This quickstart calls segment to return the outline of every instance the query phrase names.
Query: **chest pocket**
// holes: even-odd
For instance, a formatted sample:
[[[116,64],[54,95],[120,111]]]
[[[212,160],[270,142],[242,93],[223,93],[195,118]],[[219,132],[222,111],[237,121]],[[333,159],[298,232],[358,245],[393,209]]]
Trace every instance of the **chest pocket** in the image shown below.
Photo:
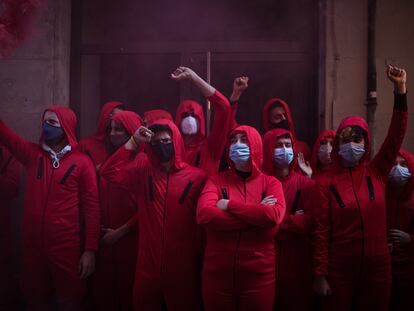
[[[226,187],[222,187],[221,190],[222,199],[226,199],[229,200],[229,193],[227,188]]]
[[[181,195],[179,199],[179,203],[180,205],[184,203],[186,198],[190,191],[193,185],[193,182],[191,181],[189,181],[184,189],[184,190]]]
[[[61,179],[60,182],[61,185],[65,184],[68,178],[71,174],[75,168],[76,166],[76,165],[74,162],[65,173]]]
[[[368,189],[369,199],[372,200],[370,201],[375,200],[375,196],[374,189],[371,177],[370,176],[366,176],[367,187]]]
[[[36,178],[39,179],[41,179],[43,176],[44,165],[43,161],[43,157],[40,157],[38,161],[37,174]]]
[[[330,185],[329,188],[330,191],[333,195],[337,203],[341,208],[345,208],[346,207],[335,186],[334,185]]]
[[[291,214],[295,214],[297,211],[299,206],[301,195],[302,190],[297,190],[295,195],[294,200],[292,205]]]

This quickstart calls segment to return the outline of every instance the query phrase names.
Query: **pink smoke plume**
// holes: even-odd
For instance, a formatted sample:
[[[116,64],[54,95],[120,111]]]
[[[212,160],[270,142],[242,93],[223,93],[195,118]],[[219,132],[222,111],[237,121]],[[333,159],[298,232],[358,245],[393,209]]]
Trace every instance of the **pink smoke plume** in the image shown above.
[[[45,6],[47,0],[0,0],[0,59],[7,57],[24,41],[33,33],[32,31],[34,18],[39,9],[43,6]]]

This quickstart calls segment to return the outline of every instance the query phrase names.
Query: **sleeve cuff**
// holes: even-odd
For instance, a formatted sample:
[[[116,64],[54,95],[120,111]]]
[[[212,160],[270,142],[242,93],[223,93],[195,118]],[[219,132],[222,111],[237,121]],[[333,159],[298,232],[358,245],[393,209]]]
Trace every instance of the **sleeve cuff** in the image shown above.
[[[405,112],[408,110],[407,99],[407,93],[403,94],[399,94],[394,92],[394,109],[400,111]]]

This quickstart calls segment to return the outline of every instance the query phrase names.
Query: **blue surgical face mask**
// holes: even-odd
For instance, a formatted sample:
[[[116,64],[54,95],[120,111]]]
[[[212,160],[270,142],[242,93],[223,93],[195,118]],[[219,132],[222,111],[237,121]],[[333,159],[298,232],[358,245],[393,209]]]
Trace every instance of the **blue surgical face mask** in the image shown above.
[[[235,163],[236,168],[245,165],[250,159],[250,149],[248,145],[243,143],[235,143],[230,146],[229,154],[229,158]]]
[[[293,149],[290,147],[286,148],[282,147],[284,148],[275,148],[274,151],[273,158],[274,164],[278,167],[284,167],[289,166],[292,161],[293,161],[294,156]]]
[[[56,144],[60,142],[64,137],[65,134],[62,128],[60,127],[53,126],[47,123],[48,122],[43,122],[42,129],[43,137],[45,141],[48,145],[52,144]]]
[[[345,162],[346,166],[352,166],[358,163],[358,162],[362,157],[365,153],[365,151],[364,144],[350,142],[350,143],[341,144],[338,153],[340,156]]]
[[[411,173],[407,167],[403,167],[397,164],[391,170],[389,175],[389,179],[392,184],[396,186],[403,186],[408,182],[411,177]]]

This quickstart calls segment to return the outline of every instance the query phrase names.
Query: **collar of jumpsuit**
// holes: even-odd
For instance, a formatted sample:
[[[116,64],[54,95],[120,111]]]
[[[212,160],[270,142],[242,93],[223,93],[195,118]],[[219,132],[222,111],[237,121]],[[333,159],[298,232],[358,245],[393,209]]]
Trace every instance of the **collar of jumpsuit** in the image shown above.
[[[250,150],[250,157],[252,172],[251,170],[251,175],[245,175],[248,176],[256,176],[261,173],[261,169],[263,160],[262,151],[262,141],[260,135],[255,128],[248,126],[239,126],[230,132],[230,137],[238,133],[242,133],[246,135],[247,139],[247,144]],[[229,157],[229,153],[227,153],[227,160],[233,172],[237,173],[236,167]],[[231,144],[229,140],[226,150],[230,150],[230,146]]]
[[[165,119],[161,119],[154,122],[153,124],[165,125],[169,127],[172,133],[172,141],[174,148],[174,156],[172,168],[174,170],[181,170],[189,165],[185,163],[184,158],[185,154],[184,143],[180,132],[176,125],[172,121]],[[158,158],[152,149],[150,144],[145,144],[145,151],[148,156],[148,158],[153,165],[160,168],[161,166],[160,162],[159,162]]]
[[[287,134],[290,138],[292,143],[293,155],[293,159],[289,166],[289,176],[292,171],[296,168],[296,155],[295,142],[293,136],[291,132],[287,130],[279,128],[269,130],[264,136],[263,139],[263,171],[267,174],[272,176],[276,176],[276,169],[274,165],[274,151],[276,147],[276,142],[279,136],[283,136]]]
[[[42,117],[42,125],[43,123],[44,114],[48,111],[55,112],[59,120],[61,126],[68,140],[68,145],[66,146],[60,151],[56,153],[48,146],[44,142],[45,140],[42,133],[39,142],[42,147],[50,156],[52,160],[52,164],[54,168],[58,168],[60,159],[66,154],[72,150],[77,147],[76,130],[76,123],[77,121],[76,116],[72,110],[64,106],[52,106],[44,110]]]

